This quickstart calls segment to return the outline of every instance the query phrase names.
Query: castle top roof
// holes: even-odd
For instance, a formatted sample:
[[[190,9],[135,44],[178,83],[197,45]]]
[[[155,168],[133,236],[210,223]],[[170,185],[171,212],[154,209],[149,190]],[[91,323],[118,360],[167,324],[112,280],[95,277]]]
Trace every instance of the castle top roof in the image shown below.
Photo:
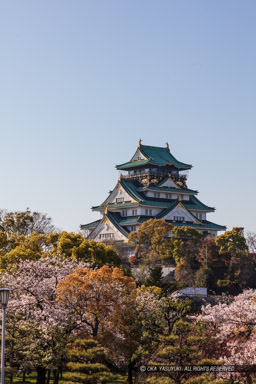
[[[187,170],[192,168],[192,165],[181,162],[176,159],[171,153],[168,145],[168,143],[166,147],[158,147],[154,146],[142,145],[140,142],[138,148],[135,154],[136,154],[138,150],[142,154],[143,158],[139,159],[133,159],[135,155],[133,157],[129,162],[115,166],[119,170],[124,170],[144,166],[148,164],[158,166],[172,165],[181,170]]]

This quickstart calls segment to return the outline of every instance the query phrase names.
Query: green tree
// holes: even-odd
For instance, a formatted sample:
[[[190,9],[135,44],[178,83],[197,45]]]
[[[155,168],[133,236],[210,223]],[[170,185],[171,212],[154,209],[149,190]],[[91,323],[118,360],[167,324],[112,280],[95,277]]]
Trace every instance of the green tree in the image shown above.
[[[221,248],[220,249],[220,254],[224,254],[229,253],[233,259],[239,259],[248,255],[248,248],[245,237],[244,236],[244,229],[241,227],[236,227],[231,231],[227,231],[222,235],[221,235],[216,238],[216,245]]]
[[[20,212],[12,212],[0,211],[0,268],[4,269],[14,264],[20,260],[36,260],[43,256],[45,256],[47,251],[51,250],[52,244],[49,244],[48,235],[57,229],[52,224],[52,220],[45,214],[37,212],[31,212],[28,208],[26,211]]]
[[[219,248],[219,253],[222,257],[226,267],[225,272],[223,278],[218,280],[217,284],[221,289],[230,292],[228,293],[236,294],[242,291],[243,288],[246,288],[248,282],[254,273],[252,270],[252,266],[248,257],[248,249],[244,235],[243,228],[239,227],[235,227],[232,231],[228,231],[221,235],[216,238],[216,244]]]
[[[28,208],[24,211],[8,212],[4,210],[0,210],[0,226],[2,231],[8,234],[15,234],[18,236],[23,235],[27,238],[31,233],[35,232],[39,234],[47,234],[56,231],[56,229],[52,223],[52,219],[45,214],[38,212],[33,212]]]
[[[207,288],[211,287],[212,283],[212,282],[214,279],[213,274],[211,270],[208,266],[203,265],[196,271],[195,278],[195,287],[207,287]]]
[[[9,379],[9,383],[12,384],[14,377],[20,372],[25,373],[27,369],[31,367],[31,365],[27,358],[29,354],[31,345],[31,336],[33,332],[29,326],[25,323],[23,318],[19,315],[14,315],[9,313],[7,317],[6,332],[5,362],[6,367],[5,369],[6,375]]]
[[[135,243],[137,247],[136,248],[137,253],[139,256],[143,256],[144,260],[147,259],[149,263],[153,263],[158,260],[168,260],[172,259],[171,247],[170,240],[170,235],[173,225],[168,223],[163,219],[150,219],[145,222],[141,224],[138,230],[129,234],[129,241]]]
[[[189,365],[193,366],[198,365],[219,365],[223,363],[215,359],[208,358],[207,354],[205,352],[205,346],[209,341],[209,337],[203,333],[203,328],[199,325],[193,324],[187,317],[183,317],[175,322],[169,335],[162,337],[162,341],[152,359],[151,364],[162,365],[172,365],[185,366]],[[158,381],[154,381],[155,378],[151,378],[146,382],[151,383],[157,382],[160,384],[168,383],[173,384],[194,383],[192,384],[201,383],[210,383],[214,382],[214,378],[207,374],[203,374],[199,371],[199,377],[194,373],[183,371],[170,371],[165,375],[169,378],[164,377],[164,373]]]
[[[220,288],[217,284],[217,281],[224,279],[227,267],[223,255],[220,255],[219,248],[216,243],[216,239],[213,237],[207,236],[209,237],[204,238],[199,249],[199,257],[198,259],[201,264],[201,266],[196,277],[196,286],[200,286],[200,281],[205,281],[206,287],[213,292],[217,293],[221,292]]]
[[[104,265],[115,266],[119,266],[121,262],[119,255],[112,246],[101,243],[98,243],[93,240],[89,241],[84,238],[82,234],[69,233],[65,231],[59,233],[57,232],[43,233],[43,228],[47,232],[52,226],[48,225],[48,220],[46,217],[45,229],[43,226],[43,219],[37,223],[33,221],[33,217],[45,217],[37,212],[29,215],[30,210],[25,212],[10,212],[2,217],[2,232],[0,232],[0,269],[5,269],[22,260],[37,260],[43,257],[60,255],[66,258],[87,262],[93,267],[99,268]],[[38,232],[31,232],[32,229],[38,230]]]
[[[160,287],[162,285],[163,281],[163,276],[162,267],[160,266],[156,266],[158,267],[152,268],[150,269],[150,273],[149,277],[147,281],[147,285],[152,286],[156,286]]]
[[[175,277],[178,282],[182,284],[188,285],[194,285],[196,271],[200,268],[199,255],[199,248],[203,237],[202,233],[191,227],[183,226],[185,227],[173,227],[171,234],[171,247],[174,259],[176,263],[177,267],[175,273]]]
[[[186,226],[182,227],[173,227],[171,234],[172,235],[171,240],[172,249],[174,258],[177,266],[183,261],[186,261],[193,267],[195,263],[198,267],[198,260],[199,248],[203,236],[202,233],[191,227]]]
[[[53,254],[58,254],[65,257],[87,262],[91,264],[93,268],[94,267],[100,268],[104,265],[113,266],[120,266],[121,260],[117,252],[111,245],[107,245],[103,243],[85,239],[82,234],[69,233],[64,231],[59,234],[58,239],[54,238],[54,247],[52,251]],[[49,237],[51,241],[51,236],[49,236]]]
[[[39,234],[35,232],[32,233],[27,236],[23,235],[18,235],[14,233],[9,234],[3,231],[0,235],[0,268],[5,269],[12,266],[16,263],[22,260],[37,260],[44,256],[46,256],[48,251],[50,250],[47,240],[47,235]]]
[[[86,339],[76,338],[69,346],[67,352],[69,362],[67,363],[67,367],[69,372],[66,374],[67,384],[81,383],[88,384],[105,384],[110,382],[117,378],[117,376],[112,374],[109,369],[106,365],[106,360],[105,353],[103,348],[98,346],[98,341],[91,339]]]

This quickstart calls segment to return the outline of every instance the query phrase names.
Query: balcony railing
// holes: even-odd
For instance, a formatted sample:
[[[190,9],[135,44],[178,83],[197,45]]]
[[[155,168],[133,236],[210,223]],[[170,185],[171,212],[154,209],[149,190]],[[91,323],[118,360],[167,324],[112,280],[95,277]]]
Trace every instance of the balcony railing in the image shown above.
[[[170,175],[174,182],[180,181],[185,183],[187,179],[187,175],[185,174],[180,175],[174,174],[170,174],[170,172],[163,172],[159,171],[157,172],[147,172],[132,174],[125,174],[127,175],[122,174],[122,177],[126,179],[134,179],[138,180],[147,179],[149,180],[154,179],[162,179],[167,177]]]

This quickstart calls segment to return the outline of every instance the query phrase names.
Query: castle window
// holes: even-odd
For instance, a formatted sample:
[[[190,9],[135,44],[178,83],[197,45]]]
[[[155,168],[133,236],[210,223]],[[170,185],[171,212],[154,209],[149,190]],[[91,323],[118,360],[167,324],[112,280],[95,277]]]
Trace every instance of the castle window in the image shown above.
[[[120,197],[122,198],[116,198],[116,203],[120,203],[124,201],[124,197]]]
[[[137,209],[133,209],[132,212],[132,216],[136,216],[137,214]]]
[[[123,210],[122,212],[122,216],[125,217],[127,216],[127,210]]]
[[[131,232],[135,232],[136,230],[136,226],[131,226],[130,229],[131,227]]]
[[[185,221],[185,217],[178,216],[174,216],[174,220],[179,221]]]
[[[156,198],[160,198],[160,192],[154,192],[154,197]]]
[[[106,233],[104,234],[100,234],[99,237],[101,239],[109,239],[114,238],[114,233]]]

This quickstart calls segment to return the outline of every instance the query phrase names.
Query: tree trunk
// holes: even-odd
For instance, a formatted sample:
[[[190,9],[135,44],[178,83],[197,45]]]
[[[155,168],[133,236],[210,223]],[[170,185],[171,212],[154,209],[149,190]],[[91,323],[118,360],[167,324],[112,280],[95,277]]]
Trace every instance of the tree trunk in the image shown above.
[[[253,382],[250,374],[247,373],[246,375],[247,383],[249,384],[253,384]]]
[[[47,377],[46,384],[50,384],[51,371],[49,368],[47,371]]]
[[[132,372],[133,368],[132,370],[133,366],[132,363],[129,363],[128,368],[128,372],[127,383],[129,384],[133,384],[133,374]]]
[[[25,383],[26,379],[26,372],[24,369],[22,376],[22,383]]]
[[[46,369],[42,367],[38,367],[36,368],[37,374],[37,380],[36,384],[45,384],[46,378]]]
[[[53,372],[53,384],[58,384],[59,378],[59,369],[55,369]]]
[[[95,339],[98,335],[99,327],[99,322],[96,318],[95,323],[93,329],[93,336]]]

